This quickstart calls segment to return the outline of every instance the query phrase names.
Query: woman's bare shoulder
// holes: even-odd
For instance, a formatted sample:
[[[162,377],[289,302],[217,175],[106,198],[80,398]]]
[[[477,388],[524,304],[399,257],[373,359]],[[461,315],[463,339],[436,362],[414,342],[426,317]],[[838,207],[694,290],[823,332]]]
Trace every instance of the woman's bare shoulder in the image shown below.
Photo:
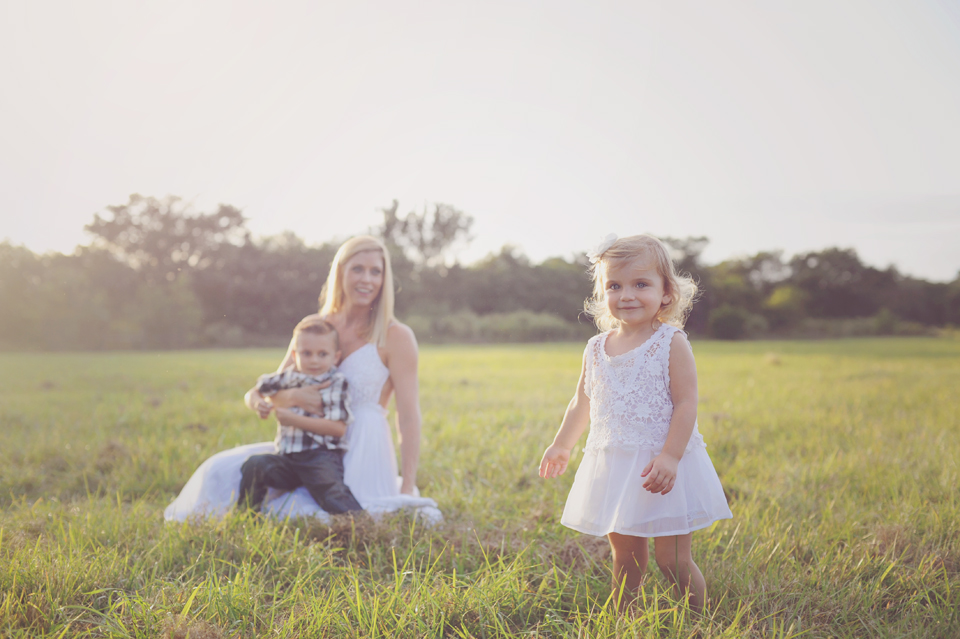
[[[418,345],[415,334],[407,325],[395,320],[387,327],[386,344],[386,349],[388,353],[397,354],[411,354],[415,357],[418,350]]]
[[[412,329],[408,326],[394,319],[387,328],[387,337],[388,343],[391,341],[396,341],[401,343],[406,342],[412,342],[415,346],[416,342],[416,337]]]

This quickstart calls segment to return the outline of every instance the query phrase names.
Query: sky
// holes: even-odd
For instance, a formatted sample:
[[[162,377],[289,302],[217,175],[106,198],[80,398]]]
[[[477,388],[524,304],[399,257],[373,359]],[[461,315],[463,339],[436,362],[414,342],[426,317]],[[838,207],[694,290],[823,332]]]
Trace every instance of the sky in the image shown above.
[[[535,260],[587,250],[609,233],[709,237],[704,259],[711,263],[768,249],[794,253],[836,246],[854,248],[866,263],[933,280],[953,280],[960,265],[960,0],[797,0],[792,2],[566,1],[224,1],[63,2],[0,0],[0,237],[37,251],[68,251],[91,240],[82,228],[109,205],[126,203],[129,194],[181,196],[202,211],[226,202],[241,208],[258,236],[290,230],[313,244],[364,232],[381,220],[380,209],[399,199],[401,213],[446,202],[474,217],[474,240],[458,257],[469,263],[510,243]]]

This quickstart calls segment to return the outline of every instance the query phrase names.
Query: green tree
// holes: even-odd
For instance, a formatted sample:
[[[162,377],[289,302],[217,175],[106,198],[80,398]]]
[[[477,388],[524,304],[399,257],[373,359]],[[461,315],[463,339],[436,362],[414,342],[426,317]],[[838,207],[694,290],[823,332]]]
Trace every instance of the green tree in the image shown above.
[[[763,311],[772,327],[776,329],[789,327],[794,325],[806,315],[805,311],[807,295],[804,291],[793,285],[784,284],[775,288],[763,304]]]
[[[0,245],[0,301],[0,349],[19,349],[35,347],[41,339],[40,322],[46,310],[36,291],[43,279],[44,267],[39,257],[25,247],[12,245],[9,241],[2,241]]]
[[[384,217],[383,223],[376,231],[391,248],[396,248],[419,268],[430,267],[445,268],[447,259],[458,244],[468,244],[472,239],[470,232],[474,221],[473,217],[448,204],[436,203],[431,214],[426,207],[420,214],[413,210],[401,218],[397,213],[399,205],[397,200],[393,200],[392,205],[381,210]]]
[[[745,309],[727,304],[724,304],[710,311],[709,318],[710,334],[720,339],[739,339],[745,335],[750,315]]]
[[[806,307],[812,317],[833,318],[873,316],[880,308],[889,305],[890,293],[896,290],[898,275],[892,268],[882,271],[863,264],[854,249],[829,248],[818,252],[811,252],[795,256],[790,263],[792,271],[790,282],[805,292],[808,296]]]
[[[222,204],[214,211],[209,213],[196,212],[178,197],[170,196],[161,199],[132,194],[126,204],[105,207],[110,215],[95,214],[93,222],[85,227],[86,231],[95,237],[94,244],[105,248],[149,279],[165,279],[172,282],[180,271],[206,268],[211,264],[217,251],[226,245],[238,246],[249,242],[249,232],[245,227],[245,219],[239,210],[233,206]]]
[[[337,248],[336,244],[308,246],[292,232],[250,241],[240,246],[228,246],[220,248],[215,259],[207,268],[192,274],[192,283],[203,312],[206,340],[218,344],[228,335],[254,341],[275,340],[288,336],[298,321],[318,309],[318,297]]]
[[[661,241],[669,248],[676,267],[679,273],[690,275],[698,286],[698,297],[686,322],[686,329],[696,332],[707,332],[709,313],[711,309],[719,305],[713,285],[713,271],[702,263],[702,254],[710,242],[706,236],[692,236],[684,238],[662,237]]]
[[[957,278],[952,281],[948,286],[944,294],[944,323],[956,326],[960,326],[960,273],[958,273]]]

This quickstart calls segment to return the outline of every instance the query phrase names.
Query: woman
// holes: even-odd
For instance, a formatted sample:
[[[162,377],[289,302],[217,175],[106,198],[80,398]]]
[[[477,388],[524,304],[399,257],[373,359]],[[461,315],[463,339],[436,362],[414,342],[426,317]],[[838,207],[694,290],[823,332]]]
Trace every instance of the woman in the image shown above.
[[[419,497],[416,485],[421,423],[417,373],[418,348],[413,332],[394,318],[394,289],[388,249],[373,236],[357,236],[345,242],[337,252],[321,295],[319,315],[337,328],[343,357],[339,368],[348,381],[354,420],[347,432],[349,448],[344,457],[344,480],[365,510],[374,514],[405,508],[416,508],[429,521],[439,521],[442,517],[433,500]],[[273,451],[272,442],[241,446],[218,454],[203,462],[164,514],[166,520],[183,520],[192,515],[222,515],[230,509],[236,499],[242,464],[249,456]],[[293,492],[269,494],[263,509],[278,516],[327,516],[302,486]],[[279,392],[273,399],[277,406],[298,406],[313,413],[320,413],[320,401],[316,386]],[[396,394],[397,425],[400,437],[402,479],[398,478],[396,460],[386,416],[386,406],[392,394]],[[294,343],[280,365],[281,370],[292,363]]]

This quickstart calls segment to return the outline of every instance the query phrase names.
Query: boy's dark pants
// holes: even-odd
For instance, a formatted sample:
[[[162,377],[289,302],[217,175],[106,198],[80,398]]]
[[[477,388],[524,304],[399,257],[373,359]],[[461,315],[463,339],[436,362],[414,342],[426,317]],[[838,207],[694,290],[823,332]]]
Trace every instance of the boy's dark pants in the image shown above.
[[[318,448],[306,451],[291,453],[253,455],[241,467],[242,475],[237,506],[248,506],[259,511],[269,487],[289,491],[303,485],[326,512],[333,514],[362,510],[360,505],[344,482],[343,451]]]

